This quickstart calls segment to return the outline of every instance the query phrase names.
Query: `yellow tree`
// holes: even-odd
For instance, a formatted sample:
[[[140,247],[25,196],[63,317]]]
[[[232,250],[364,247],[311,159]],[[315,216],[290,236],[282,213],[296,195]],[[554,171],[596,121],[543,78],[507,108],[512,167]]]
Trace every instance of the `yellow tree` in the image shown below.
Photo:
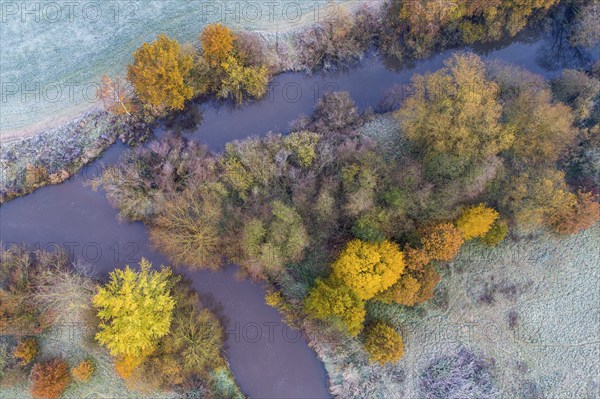
[[[221,24],[211,24],[206,26],[201,35],[200,40],[203,56],[210,66],[214,67],[218,67],[226,60],[233,50],[234,46],[234,36],[229,28]]]
[[[137,96],[142,103],[149,105],[160,111],[167,109],[183,109],[185,101],[193,97],[193,89],[184,82],[193,64],[193,58],[189,55],[183,55],[177,41],[162,34],[152,43],[145,43],[133,53],[134,62],[128,66],[127,79],[132,85]]]
[[[308,315],[317,319],[333,321],[340,328],[352,336],[358,335],[362,329],[366,312],[364,303],[352,289],[334,280],[324,280],[318,279],[314,287],[309,293],[305,301],[304,308]]]
[[[151,271],[151,264],[145,258],[140,261],[140,271],[136,272],[128,266],[124,269],[118,269],[110,273],[110,281],[104,286],[99,288],[98,292],[93,299],[93,304],[98,310],[97,316],[100,320],[99,331],[96,335],[96,340],[107,347],[113,356],[121,356],[125,358],[140,358],[150,353],[154,350],[158,339],[169,332],[173,311],[175,304],[170,292],[173,282],[172,274],[170,268],[164,268],[159,271]]]
[[[467,207],[456,221],[456,228],[462,233],[464,240],[469,240],[473,238],[484,236],[489,230],[500,214],[495,210],[487,207],[483,203],[475,206]]]
[[[234,56],[230,56],[220,64],[225,73],[225,77],[221,83],[221,87],[218,93],[220,97],[225,98],[232,97],[239,105],[243,100],[245,95],[255,98],[260,98],[265,94],[269,80],[268,72],[266,66],[254,67],[244,67]]]
[[[338,258],[332,265],[332,276],[354,290],[361,299],[367,300],[390,287],[399,279],[404,269],[404,261],[402,253],[397,245],[389,241],[384,241],[380,243],[372,243],[354,240],[349,242]]]
[[[383,365],[384,364],[397,361],[401,359],[403,355],[403,341],[401,336],[397,333],[393,327],[383,323],[377,323],[367,331],[364,347],[369,354],[371,362],[376,362]]]

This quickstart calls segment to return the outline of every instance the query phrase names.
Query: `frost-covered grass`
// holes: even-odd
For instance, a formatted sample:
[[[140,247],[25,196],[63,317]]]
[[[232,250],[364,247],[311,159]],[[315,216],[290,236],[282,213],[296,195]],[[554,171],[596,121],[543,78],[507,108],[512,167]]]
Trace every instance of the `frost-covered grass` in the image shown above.
[[[478,371],[479,375],[490,375],[494,386],[485,392],[495,392],[499,398],[600,398],[600,344],[598,340],[600,319],[600,224],[577,235],[559,238],[542,235],[538,237],[505,242],[495,249],[473,242],[465,246],[456,260],[439,270],[443,276],[432,303],[410,309],[400,306],[371,306],[369,310],[373,318],[386,320],[396,325],[403,335],[405,356],[394,366],[369,365],[365,354],[356,340],[324,334],[322,330],[306,328],[315,348],[325,363],[330,379],[332,392],[343,398],[363,397],[378,398],[399,397],[414,399],[425,397],[422,384],[424,373],[438,359],[458,359],[463,347],[475,354],[488,369],[484,372]],[[461,397],[479,399],[476,389],[473,395]],[[455,370],[450,375],[461,375]]]
[[[198,0],[186,1],[144,0],[122,1],[109,0],[85,2],[7,2],[3,5],[0,29],[0,79],[3,85],[2,111],[0,115],[0,133],[22,129],[38,122],[76,115],[85,109],[96,106],[95,88],[102,75],[123,74],[134,50],[144,42],[153,40],[159,33],[164,33],[182,42],[198,43],[199,34],[208,23],[222,22],[233,28],[269,32],[285,32],[330,17],[339,11],[339,6],[330,4],[329,0],[302,1],[292,0],[258,1],[245,2],[237,0]],[[351,7],[366,2],[363,0],[336,0],[336,4]]]

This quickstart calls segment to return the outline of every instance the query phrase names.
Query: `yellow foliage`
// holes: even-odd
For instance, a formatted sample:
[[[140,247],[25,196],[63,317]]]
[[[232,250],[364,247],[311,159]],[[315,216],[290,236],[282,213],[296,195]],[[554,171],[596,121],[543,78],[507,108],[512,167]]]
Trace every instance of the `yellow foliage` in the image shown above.
[[[159,35],[157,39],[151,43],[145,43],[133,53],[134,63],[128,66],[127,79],[133,86],[137,96],[142,103],[147,104],[159,110],[168,109],[182,110],[184,106],[184,102],[193,96],[193,89],[184,82],[193,64],[192,56],[182,54],[178,42],[163,35]]]
[[[390,287],[399,279],[404,269],[404,261],[402,253],[397,245],[389,241],[384,241],[380,243],[372,243],[354,240],[349,242],[338,258],[332,265],[332,276],[354,290],[361,299],[367,300]]]
[[[397,333],[393,327],[383,323],[378,323],[368,330],[366,337],[364,346],[366,351],[370,354],[370,362],[376,362],[383,365],[384,364],[397,361],[401,359],[403,355],[403,341],[401,336]]]
[[[151,271],[151,264],[145,259],[141,259],[139,272],[135,271],[128,266],[124,269],[117,269],[110,273],[110,281],[104,286],[99,289],[93,300],[93,304],[98,310],[97,316],[101,321],[99,331],[96,335],[96,340],[107,347],[113,356],[123,355],[127,357],[125,364],[131,363],[131,358],[142,357],[150,353],[154,350],[157,340],[169,332],[174,307],[175,303],[170,294],[171,286],[173,282],[171,272],[168,268],[157,271]]]
[[[473,238],[484,236],[489,230],[498,217],[499,215],[496,210],[486,207],[484,203],[464,209],[460,217],[457,219],[456,224],[457,229],[461,232],[465,240],[469,240]]]
[[[37,340],[34,338],[28,338],[19,342],[14,350],[13,355],[16,358],[20,359],[20,365],[24,366],[30,363],[37,355],[39,351]]]
[[[314,287],[310,292],[305,301],[305,309],[309,316],[322,320],[328,320],[338,324],[340,328],[352,336],[358,335],[362,329],[364,320],[366,313],[364,301],[360,299],[354,291],[348,287],[333,280],[324,280],[318,279]]]

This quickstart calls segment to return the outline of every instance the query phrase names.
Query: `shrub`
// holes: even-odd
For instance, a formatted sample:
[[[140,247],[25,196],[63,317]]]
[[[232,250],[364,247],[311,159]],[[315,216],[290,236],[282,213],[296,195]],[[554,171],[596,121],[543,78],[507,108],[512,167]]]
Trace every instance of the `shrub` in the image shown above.
[[[498,212],[491,208],[486,207],[483,203],[478,205],[469,207],[463,210],[462,214],[456,221],[456,227],[461,232],[464,239],[467,240],[478,237],[484,236],[489,230],[498,217]]]
[[[386,241],[379,243],[369,243],[358,240],[354,240],[348,243],[338,258],[332,265],[332,276],[354,290],[361,299],[367,300],[390,287],[398,280],[404,270],[404,262],[403,255],[396,244]]]
[[[318,279],[315,285],[308,295],[305,301],[305,310],[309,316],[322,320],[328,320],[333,322],[339,328],[352,336],[358,335],[362,329],[364,319],[366,314],[364,301],[350,288],[332,280],[324,280]]]
[[[496,390],[490,369],[492,365],[484,360],[479,358],[472,352],[462,347],[455,356],[444,355],[434,358],[421,374],[420,383],[421,390],[427,399],[486,399],[496,397]]]
[[[434,294],[434,290],[441,279],[440,275],[439,275],[431,264],[429,264],[424,267],[423,272],[414,274],[414,276],[417,280],[420,285],[420,289],[415,298],[415,303],[422,303],[432,299]]]
[[[355,237],[363,241],[378,243],[383,241],[386,237],[384,232],[381,227],[381,222],[377,216],[369,213],[359,217],[355,222],[352,228],[352,232]]]
[[[71,371],[73,377],[79,381],[84,382],[89,381],[95,370],[94,363],[89,359],[87,359],[82,361],[75,367]]]
[[[173,309],[175,304],[170,293],[172,284],[171,270],[167,268],[157,271],[152,271],[150,262],[145,259],[141,259],[139,272],[135,271],[128,266],[124,269],[117,269],[110,273],[110,281],[99,289],[93,300],[93,304],[98,310],[97,316],[101,321],[99,327],[100,331],[96,335],[96,340],[107,347],[113,356],[142,357],[154,350],[158,339],[169,332]]]
[[[20,341],[14,350],[13,355],[15,358],[20,359],[20,363],[23,367],[28,364],[36,357],[39,352],[39,347],[36,338],[28,338]]]
[[[494,247],[504,240],[509,230],[508,225],[505,221],[501,220],[496,220],[488,231],[485,235],[480,238],[486,245]]]
[[[257,99],[263,97],[266,91],[269,81],[269,76],[267,68],[263,66],[256,67],[252,66],[247,67],[242,65],[235,57],[230,56],[220,64],[225,75],[217,94],[220,98],[230,98],[235,99],[236,103],[241,104],[245,97],[251,97]]]
[[[221,24],[209,24],[204,29],[200,37],[200,41],[202,49],[202,54],[212,67],[219,67],[223,61],[224,62],[231,53],[234,47],[234,41],[235,37],[229,28]]]
[[[403,344],[402,337],[397,333],[393,327],[383,323],[377,323],[367,331],[364,347],[369,354],[371,362],[376,362],[382,365],[388,363],[395,362],[401,359],[403,355]]]
[[[457,255],[464,241],[460,231],[450,223],[441,223],[427,230],[421,241],[423,245],[423,249],[431,259],[441,261],[450,261]]]
[[[338,132],[347,132],[357,126],[360,121],[360,117],[357,106],[348,92],[341,92],[337,91],[323,95],[319,100],[316,106],[313,118],[314,129],[319,132],[329,131]]]
[[[375,299],[379,300],[385,303],[389,303],[393,302],[405,306],[412,306],[416,304],[418,299],[418,295],[421,285],[418,280],[406,272],[397,282],[384,292],[376,296]]]
[[[30,390],[32,396],[37,399],[56,399],[61,396],[68,386],[71,380],[67,363],[61,359],[54,359],[44,362],[35,364],[32,369],[30,377],[32,384]]]
[[[118,375],[122,378],[126,380],[131,378],[135,369],[139,367],[144,361],[144,356],[122,355],[117,357],[115,361],[115,370]]]
[[[267,49],[264,41],[259,34],[251,32],[242,31],[235,33],[234,47],[238,58],[243,65],[248,66],[253,66],[258,67],[264,64],[266,57]]]
[[[184,82],[193,64],[192,56],[186,56],[181,53],[178,42],[161,34],[153,43],[145,43],[133,53],[134,63],[128,66],[127,79],[132,85],[137,96],[142,103],[150,105],[159,111],[166,109],[183,109],[185,101],[191,98],[194,90]]]

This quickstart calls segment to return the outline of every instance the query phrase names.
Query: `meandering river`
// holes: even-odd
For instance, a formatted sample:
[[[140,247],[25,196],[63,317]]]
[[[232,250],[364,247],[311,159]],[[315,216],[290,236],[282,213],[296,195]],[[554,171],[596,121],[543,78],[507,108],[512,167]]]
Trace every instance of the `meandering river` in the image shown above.
[[[115,268],[137,263],[144,256],[156,265],[169,263],[164,257],[150,246],[146,229],[142,223],[119,222],[116,210],[109,205],[102,191],[94,192],[85,183],[106,165],[116,162],[127,147],[116,143],[99,159],[62,184],[42,188],[29,195],[11,201],[0,207],[0,240],[5,244],[26,243],[35,248],[50,249],[54,245],[66,246],[73,255],[93,265],[101,277]],[[220,306],[222,315],[226,318],[227,342],[226,355],[235,378],[244,393],[252,398],[329,398],[325,369],[303,337],[286,326],[278,312],[264,303],[264,286],[250,281],[235,279],[236,266],[229,266],[218,272],[179,270],[193,281],[193,286],[207,299]],[[361,109],[376,105],[386,89],[395,84],[408,83],[412,74],[435,71],[452,52],[444,52],[433,57],[398,68],[389,68],[390,64],[376,58],[370,58],[348,71],[307,76],[300,73],[287,73],[274,77],[268,97],[240,108],[211,104],[197,105],[203,116],[202,122],[189,137],[206,144],[217,152],[228,141],[253,135],[261,135],[269,131],[288,132],[290,122],[302,114],[311,114],[318,96],[329,90],[348,90]],[[546,69],[547,50],[551,45],[549,38],[538,38],[532,42],[516,42],[475,50],[486,59],[500,59],[520,66],[550,78],[559,72]],[[156,133],[161,134],[166,128],[158,127]]]

